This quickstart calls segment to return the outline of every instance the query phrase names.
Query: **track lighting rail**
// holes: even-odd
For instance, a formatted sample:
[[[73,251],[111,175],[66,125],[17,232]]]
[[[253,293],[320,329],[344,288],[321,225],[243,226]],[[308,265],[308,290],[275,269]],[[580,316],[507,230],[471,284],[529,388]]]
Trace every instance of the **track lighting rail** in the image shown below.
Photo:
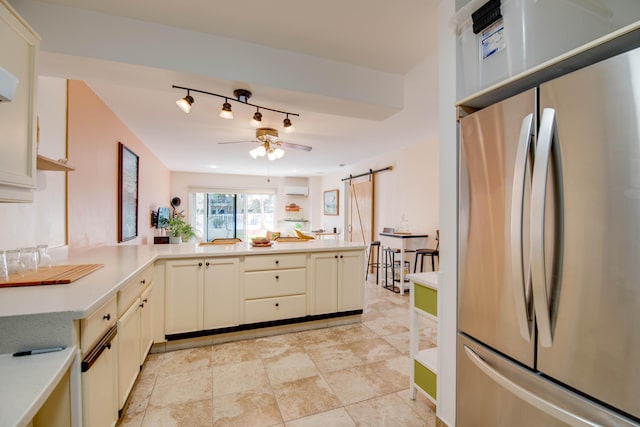
[[[266,110],[290,116],[300,116],[299,114],[280,110],[262,106],[238,99],[233,96],[227,96],[214,93],[197,89],[173,85],[172,88],[185,90],[189,92],[195,92],[218,97],[227,100],[224,102],[228,102],[230,100],[254,107],[259,109]],[[249,91],[249,96],[251,95]]]

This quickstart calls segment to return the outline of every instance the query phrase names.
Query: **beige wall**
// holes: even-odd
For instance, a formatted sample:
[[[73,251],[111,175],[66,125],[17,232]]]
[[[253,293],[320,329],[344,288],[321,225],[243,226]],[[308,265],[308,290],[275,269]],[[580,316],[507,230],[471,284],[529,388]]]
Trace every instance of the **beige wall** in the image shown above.
[[[406,219],[409,231],[416,233],[425,233],[431,235],[427,243],[429,247],[435,246],[435,241],[431,238],[439,227],[439,141],[426,141],[426,142],[379,156],[345,168],[337,173],[313,179],[313,227],[328,229],[336,227],[342,231],[345,227],[347,204],[347,192],[346,183],[341,180],[350,175],[357,175],[368,171],[381,169],[391,166],[392,170],[375,174],[374,213],[374,239],[378,238],[377,234],[385,227],[399,228],[402,217]],[[323,216],[321,200],[323,191],[335,189],[340,189],[340,216]],[[425,246],[425,241],[408,241],[407,247],[414,245]]]
[[[47,244],[53,247],[64,246],[66,242],[65,212],[66,213],[65,172],[37,171],[36,178],[36,187],[33,203],[0,203],[0,250]],[[66,79],[39,77],[38,115],[40,124],[40,136],[39,153],[56,160],[66,156]]]
[[[309,186],[309,179],[293,177],[274,177],[242,175],[233,175],[179,172],[171,172],[171,197],[178,196],[182,201],[179,211],[183,210],[186,217],[192,222],[191,214],[193,210],[189,196],[190,192],[197,191],[232,191],[236,190],[249,191],[267,191],[276,195],[276,218],[278,222],[277,231],[287,234],[293,234],[292,225],[283,221],[286,216],[285,205],[295,203],[303,208],[302,213],[309,220],[312,213],[311,207],[311,187],[309,197],[295,196],[285,196],[284,191],[284,186]],[[257,159],[256,161],[268,161],[265,159]],[[164,206],[169,206],[168,200]]]
[[[68,137],[69,157],[77,169],[69,174],[69,253],[76,253],[91,247],[116,244],[118,239],[117,232],[118,141],[122,143],[139,156],[138,237],[124,244],[152,244],[154,232],[150,222],[151,211],[159,206],[168,205],[170,190],[170,172],[148,148],[138,139],[85,83],[80,81],[69,81],[69,133]]]

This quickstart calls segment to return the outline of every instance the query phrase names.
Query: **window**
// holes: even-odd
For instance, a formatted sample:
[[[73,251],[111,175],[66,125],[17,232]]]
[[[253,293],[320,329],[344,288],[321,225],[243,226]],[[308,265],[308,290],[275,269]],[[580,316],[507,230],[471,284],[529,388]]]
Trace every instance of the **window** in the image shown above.
[[[274,211],[275,201],[275,194],[223,193],[194,193],[196,210],[195,225],[197,235],[205,241],[210,241],[216,238],[232,238],[236,237],[246,241],[255,236],[265,236],[268,229],[273,231],[276,219]]]

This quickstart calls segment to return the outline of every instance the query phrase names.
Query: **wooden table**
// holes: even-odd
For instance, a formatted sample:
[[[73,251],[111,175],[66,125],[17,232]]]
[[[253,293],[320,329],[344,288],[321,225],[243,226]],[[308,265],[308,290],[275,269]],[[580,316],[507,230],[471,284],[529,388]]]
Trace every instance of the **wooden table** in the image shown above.
[[[404,268],[405,246],[405,242],[407,239],[420,238],[428,238],[428,234],[424,234],[402,233],[400,232],[388,233],[383,232],[378,234],[381,236],[400,239],[401,242],[400,249],[400,294],[404,296],[404,283],[405,279]]]

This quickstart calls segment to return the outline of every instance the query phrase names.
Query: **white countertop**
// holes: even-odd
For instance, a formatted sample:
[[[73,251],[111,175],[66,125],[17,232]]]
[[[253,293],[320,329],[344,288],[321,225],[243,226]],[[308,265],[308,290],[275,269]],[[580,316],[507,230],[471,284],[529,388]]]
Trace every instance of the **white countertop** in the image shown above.
[[[49,396],[73,362],[77,352],[76,346],[61,351],[20,357],[14,357],[10,354],[0,354],[0,377],[2,381],[0,388],[0,426],[24,426],[28,424]]]
[[[431,272],[417,273],[406,275],[412,283],[424,286],[429,287],[436,290],[438,289],[438,282],[439,272],[437,271],[435,272]]]
[[[73,319],[83,318],[90,314],[108,299],[116,293],[118,289],[145,267],[160,259],[167,259],[218,256],[239,256],[268,254],[329,251],[338,250],[363,250],[364,245],[336,240],[311,240],[303,242],[282,243],[276,241],[272,247],[252,248],[248,242],[231,245],[212,245],[200,246],[196,243],[156,245],[127,245],[99,247],[82,254],[71,256],[67,259],[61,261],[57,264],[104,264],[104,267],[70,284],[0,288],[0,319],[4,317],[59,313],[63,313]]]

